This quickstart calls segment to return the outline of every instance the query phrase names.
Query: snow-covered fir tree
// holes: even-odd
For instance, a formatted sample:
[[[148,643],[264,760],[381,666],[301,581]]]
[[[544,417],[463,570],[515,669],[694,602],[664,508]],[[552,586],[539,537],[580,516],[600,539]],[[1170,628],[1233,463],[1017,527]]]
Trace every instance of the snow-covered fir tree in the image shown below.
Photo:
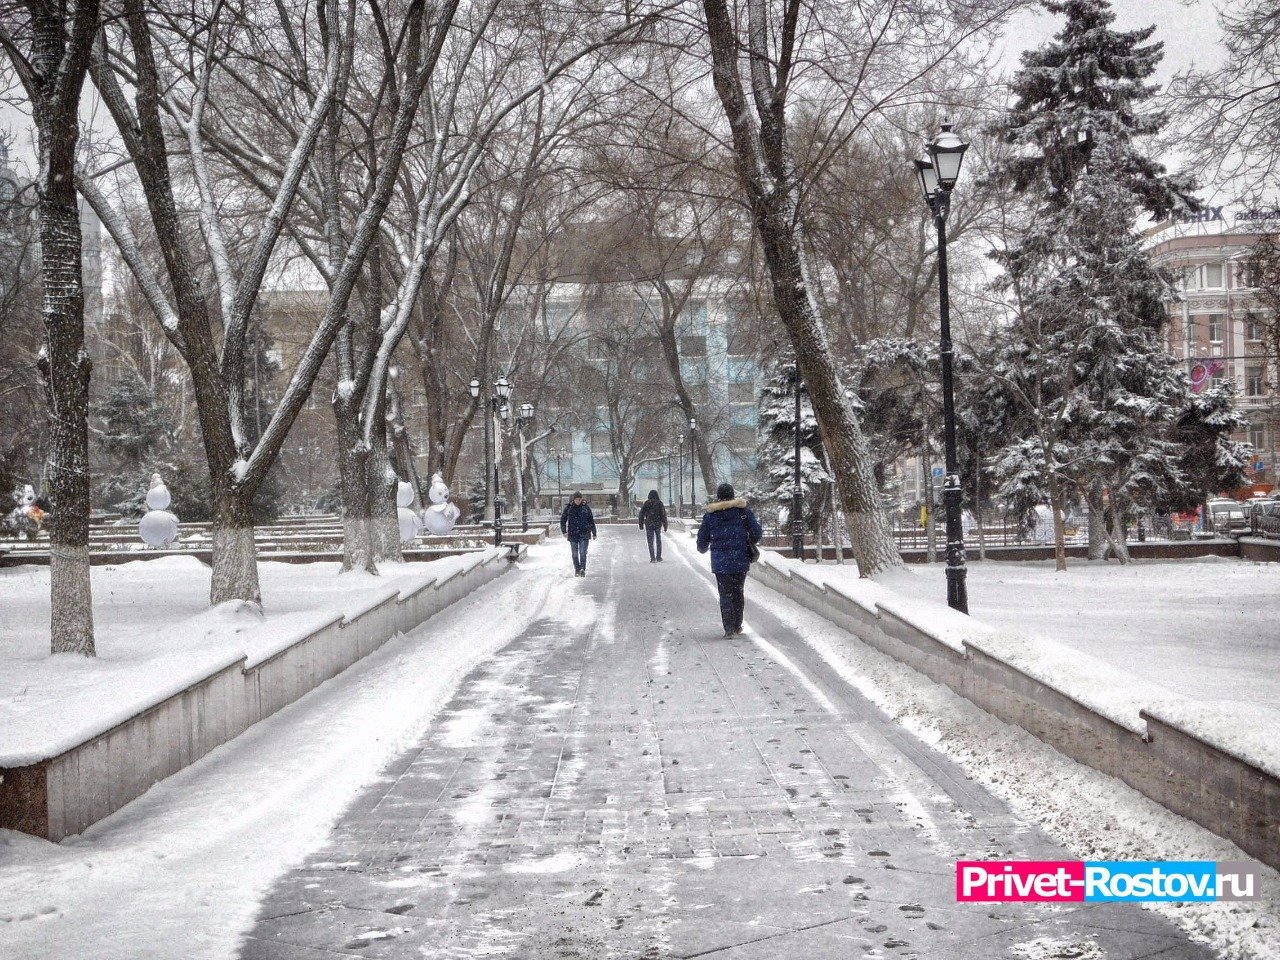
[[[761,495],[777,505],[780,524],[789,523],[794,491],[796,365],[792,355],[782,353],[770,364],[759,398],[757,473],[763,480]],[[812,530],[818,519],[824,486],[831,478],[826,466],[820,430],[806,394],[801,395],[801,484],[806,522]]]
[[[1200,393],[1189,393],[1174,426],[1173,437],[1184,446],[1180,464],[1185,486],[1181,496],[1170,500],[1171,509],[1188,510],[1204,507],[1206,501],[1214,492],[1242,487],[1248,483],[1245,470],[1253,452],[1249,444],[1232,439],[1232,434],[1246,429],[1247,421],[1235,406],[1235,382],[1228,378],[1209,386]]]
[[[1157,212],[1194,204],[1187,179],[1171,176],[1145,150],[1147,139],[1159,132],[1165,118],[1148,104],[1157,89],[1147,82],[1161,59],[1161,43],[1149,43],[1154,28],[1123,32],[1112,29],[1114,14],[1106,0],[1051,0],[1044,5],[1067,20],[1053,41],[1026,55],[1013,83],[1015,102],[995,129],[1009,149],[995,166],[994,184],[1025,206],[1025,224],[996,257],[1006,269],[1001,285],[1016,305],[1016,318],[986,359],[991,372],[982,425],[1000,445],[996,465],[1005,496],[1023,507],[1042,497],[1053,506],[1060,547],[1063,509],[1079,495],[1091,506],[1091,546],[1101,554],[1104,539],[1122,562],[1127,559],[1122,525],[1135,505],[1174,497],[1181,485],[1183,447],[1172,430],[1185,404],[1189,386],[1164,344],[1165,304],[1171,288],[1143,249],[1134,221],[1141,209]]]

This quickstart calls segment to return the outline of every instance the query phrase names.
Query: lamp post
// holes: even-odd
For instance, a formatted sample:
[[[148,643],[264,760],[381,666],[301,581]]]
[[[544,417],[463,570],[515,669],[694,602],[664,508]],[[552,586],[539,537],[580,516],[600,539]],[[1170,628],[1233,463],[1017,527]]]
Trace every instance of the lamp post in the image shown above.
[[[677,441],[678,459],[677,463],[678,487],[679,500],[677,510],[677,517],[683,517],[684,505],[684,489],[683,476],[684,446],[683,448],[684,439],[682,435],[677,435]]]
[[[527,532],[529,528],[528,519],[527,494],[524,488],[524,478],[526,462],[526,448],[524,433],[525,428],[532,423],[534,415],[534,409],[532,404],[526,402],[520,405],[519,414],[515,420],[519,453],[519,461],[517,465],[518,493],[521,509],[521,523],[523,532]]]
[[[803,382],[797,358],[794,367],[794,438],[793,471],[793,498],[791,514],[791,524],[793,557],[803,564],[804,561],[804,535],[802,478],[801,463],[802,437],[802,398]]]
[[[492,516],[494,524],[494,544],[500,546],[502,542],[502,512],[500,492],[501,431],[500,418],[509,417],[508,401],[513,387],[504,375],[493,383],[493,393],[489,398],[489,411],[485,421],[486,461],[486,513],[492,505]],[[478,378],[472,378],[469,387],[473,399],[479,399],[482,385]]]
[[[942,378],[945,460],[946,474],[943,493],[946,521],[946,568],[948,603],[951,608],[968,614],[967,573],[961,514],[962,495],[958,467],[953,382],[953,348],[950,331],[946,225],[952,191],[958,179],[964,153],[969,146],[955,134],[950,123],[943,123],[941,131],[927,145],[928,156],[916,161],[916,171],[925,200],[933,216],[938,238],[938,269],[940,304],[940,350]]]
[[[565,454],[564,448],[555,448],[553,455],[556,463],[557,485],[557,511],[563,510],[563,499],[561,469],[561,461]]]
[[[690,445],[690,520],[695,519],[696,507],[696,487],[694,470],[697,458],[695,449],[697,424],[696,417],[689,417]]]

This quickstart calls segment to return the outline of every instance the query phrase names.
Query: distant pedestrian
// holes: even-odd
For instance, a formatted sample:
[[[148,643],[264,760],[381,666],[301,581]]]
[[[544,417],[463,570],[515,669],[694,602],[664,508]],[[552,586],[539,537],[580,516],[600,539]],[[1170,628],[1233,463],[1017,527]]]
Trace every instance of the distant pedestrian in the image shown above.
[[[560,528],[570,543],[575,572],[575,576],[585,576],[589,541],[597,536],[596,526],[591,506],[584,501],[582,493],[576,491],[563,511],[560,520]]]
[[[723,482],[717,489],[717,500],[708,504],[701,521],[697,539],[697,549],[701,554],[710,551],[712,569],[718,583],[722,623],[727,638],[741,633],[745,606],[744,585],[750,565],[757,553],[756,545],[762,536],[762,528],[744,499],[735,497],[733,486]]]
[[[639,525],[646,533],[651,562],[662,562],[662,533],[668,529],[668,523],[665,507],[656,490],[651,490],[639,513]]]

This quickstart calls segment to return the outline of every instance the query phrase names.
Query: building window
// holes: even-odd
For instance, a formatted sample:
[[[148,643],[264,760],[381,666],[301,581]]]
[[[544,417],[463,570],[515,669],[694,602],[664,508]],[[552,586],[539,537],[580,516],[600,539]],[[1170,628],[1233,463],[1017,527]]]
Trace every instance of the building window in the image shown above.
[[[1265,426],[1261,424],[1250,424],[1248,428],[1248,440],[1254,450],[1254,454],[1259,454],[1266,449],[1265,440]]]
[[[1211,343],[1221,343],[1223,340],[1223,318],[1219,315],[1212,315],[1208,317],[1208,338]]]
[[[680,355],[683,357],[706,357],[707,353],[706,337],[699,335],[687,335],[679,337]]]
[[[1213,263],[1204,265],[1203,270],[1203,287],[1209,289],[1221,289],[1223,286],[1224,269],[1222,263]]]
[[[1260,367],[1247,367],[1245,374],[1245,395],[1249,397],[1262,397],[1265,393],[1265,378],[1263,369]]]
[[[594,454],[612,454],[612,449],[609,432],[603,431],[598,431],[591,434],[591,452]]]
[[[1250,315],[1245,322],[1245,336],[1247,341],[1256,342],[1263,340],[1264,326],[1261,320],[1254,316]]]
[[[753,380],[730,381],[729,388],[729,403],[754,404],[756,400],[755,384]]]
[[[729,442],[730,449],[738,453],[754,452],[757,446],[757,434],[754,427],[746,426],[735,426],[730,429]]]
[[[618,477],[617,469],[612,457],[596,455],[592,459],[592,479],[599,481],[616,481]]]
[[[754,331],[731,329],[728,334],[727,341],[727,355],[736,357],[751,356],[755,353]]]

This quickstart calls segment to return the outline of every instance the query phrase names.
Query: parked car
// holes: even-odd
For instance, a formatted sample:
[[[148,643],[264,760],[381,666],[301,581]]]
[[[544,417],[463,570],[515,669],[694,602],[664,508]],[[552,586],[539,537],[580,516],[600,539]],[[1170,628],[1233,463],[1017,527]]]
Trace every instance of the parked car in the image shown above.
[[[1259,498],[1250,501],[1250,530],[1255,535],[1276,538],[1280,538],[1280,499],[1269,498],[1265,499]]]
[[[1248,530],[1250,526],[1250,520],[1243,503],[1230,499],[1211,499],[1208,503],[1213,532],[1219,534],[1226,534]]]

